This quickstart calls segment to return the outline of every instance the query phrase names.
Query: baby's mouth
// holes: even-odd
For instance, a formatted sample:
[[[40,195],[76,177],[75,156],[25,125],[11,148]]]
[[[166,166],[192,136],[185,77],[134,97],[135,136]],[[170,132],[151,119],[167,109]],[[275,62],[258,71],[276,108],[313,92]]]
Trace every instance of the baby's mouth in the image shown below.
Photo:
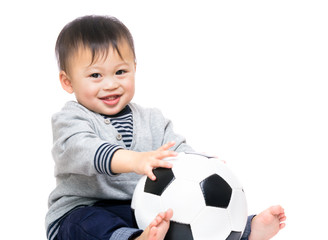
[[[101,98],[99,99],[104,100],[110,100],[108,101],[114,100],[120,97],[119,95],[112,95],[114,96],[109,96]]]
[[[100,98],[105,104],[110,105],[115,105],[119,102],[121,95],[110,95],[112,96],[108,96]]]

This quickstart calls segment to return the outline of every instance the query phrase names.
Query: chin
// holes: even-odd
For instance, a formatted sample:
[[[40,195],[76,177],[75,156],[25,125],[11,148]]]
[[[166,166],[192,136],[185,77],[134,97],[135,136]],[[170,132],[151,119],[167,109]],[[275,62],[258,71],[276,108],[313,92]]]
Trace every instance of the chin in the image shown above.
[[[115,106],[117,107],[115,107],[111,109],[107,109],[103,111],[102,110],[102,114],[109,115],[113,115],[117,114],[121,111],[122,111],[123,108],[121,107]]]

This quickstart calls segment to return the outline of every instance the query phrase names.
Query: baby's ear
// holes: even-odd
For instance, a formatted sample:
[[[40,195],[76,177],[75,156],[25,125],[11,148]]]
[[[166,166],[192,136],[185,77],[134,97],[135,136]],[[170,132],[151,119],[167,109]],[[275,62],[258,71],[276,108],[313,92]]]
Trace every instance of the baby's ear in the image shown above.
[[[59,75],[60,81],[61,84],[63,89],[69,93],[70,93],[70,94],[74,92],[71,81],[65,71],[60,71]]]

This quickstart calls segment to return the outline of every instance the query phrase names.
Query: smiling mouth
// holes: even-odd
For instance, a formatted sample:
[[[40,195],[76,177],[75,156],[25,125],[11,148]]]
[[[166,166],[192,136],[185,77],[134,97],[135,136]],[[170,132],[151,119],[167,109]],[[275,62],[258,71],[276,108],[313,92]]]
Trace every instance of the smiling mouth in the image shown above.
[[[110,105],[116,105],[119,101],[121,96],[119,95],[111,95],[113,96],[109,96],[101,98],[100,98],[105,104]]]
[[[114,96],[109,96],[101,98],[99,99],[104,100],[114,100],[120,97],[119,95],[112,95]]]

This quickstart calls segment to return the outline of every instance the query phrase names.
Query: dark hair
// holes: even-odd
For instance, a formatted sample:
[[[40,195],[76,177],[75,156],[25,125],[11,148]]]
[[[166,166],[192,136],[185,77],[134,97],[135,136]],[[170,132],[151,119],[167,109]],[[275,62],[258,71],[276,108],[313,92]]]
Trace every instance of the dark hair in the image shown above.
[[[67,71],[69,58],[81,47],[86,47],[90,49],[92,53],[92,63],[100,53],[107,57],[109,46],[116,50],[120,57],[122,58],[121,54],[118,48],[118,44],[123,40],[127,42],[131,49],[135,58],[135,53],[132,35],[126,26],[116,18],[107,16],[83,16],[85,17],[78,18],[67,24],[62,30],[57,39],[55,50],[58,63],[60,70]]]

